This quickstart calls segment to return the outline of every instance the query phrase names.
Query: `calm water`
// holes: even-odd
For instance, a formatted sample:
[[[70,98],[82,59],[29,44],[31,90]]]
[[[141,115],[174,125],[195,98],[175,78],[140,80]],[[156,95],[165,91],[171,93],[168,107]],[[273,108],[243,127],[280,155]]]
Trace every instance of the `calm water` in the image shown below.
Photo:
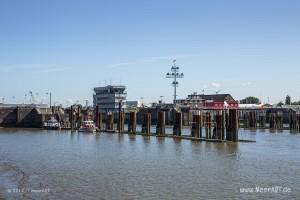
[[[248,139],[255,139],[257,143],[223,144],[177,140],[170,138],[162,138],[111,134],[104,134],[94,135],[71,133],[67,131],[49,131],[0,129],[0,199],[123,199],[239,199],[300,199],[300,138],[299,134],[241,131],[241,137]],[[252,188],[257,186],[264,187],[282,186],[291,188],[291,193],[241,193],[239,188]],[[25,188],[33,191],[25,193],[12,193],[15,188]],[[42,188],[49,188],[50,191],[38,192]]]

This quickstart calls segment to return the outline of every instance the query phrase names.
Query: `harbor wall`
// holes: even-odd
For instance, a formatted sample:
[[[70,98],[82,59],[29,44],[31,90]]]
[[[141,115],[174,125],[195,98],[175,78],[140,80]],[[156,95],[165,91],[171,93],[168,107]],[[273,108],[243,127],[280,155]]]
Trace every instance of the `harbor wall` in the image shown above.
[[[14,127],[35,128],[40,128],[43,126],[43,122],[47,119],[47,114],[44,114],[39,108],[25,107],[19,108],[21,107],[13,107],[11,108],[0,108],[0,126],[3,127]]]

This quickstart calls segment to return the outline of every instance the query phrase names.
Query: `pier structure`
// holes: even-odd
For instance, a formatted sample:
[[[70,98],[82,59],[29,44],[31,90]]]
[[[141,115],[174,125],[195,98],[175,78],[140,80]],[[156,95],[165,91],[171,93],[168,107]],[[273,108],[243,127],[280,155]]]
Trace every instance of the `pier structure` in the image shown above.
[[[158,121],[156,127],[156,135],[159,136],[165,136],[166,133],[165,132],[166,125],[165,122],[165,111],[159,111],[158,114]]]
[[[42,127],[43,122],[53,116],[59,121],[63,129],[69,129],[73,132],[79,129],[83,121],[93,119],[100,132],[104,131],[112,133],[116,132],[121,133],[139,134],[151,136],[168,137],[185,138],[203,141],[216,141],[220,142],[227,141],[235,142],[243,140],[242,135],[239,136],[238,128],[253,129],[269,129],[273,132],[286,130],[295,133],[300,132],[300,110],[295,110],[291,108],[272,108],[250,109],[227,108],[221,109],[190,108],[180,107],[175,108],[171,106],[142,108],[133,110],[123,109],[119,113],[118,111],[105,113],[98,107],[94,108],[90,108],[75,104],[68,108],[53,107],[49,108],[23,107],[21,106],[0,108],[0,125],[4,127],[32,127]],[[156,129],[156,131],[150,132]]]
[[[131,134],[136,134],[137,122],[136,113],[135,111],[131,111],[130,113],[129,111],[129,118],[128,129],[128,133]]]
[[[144,116],[144,118],[142,126],[142,133],[146,135],[151,135],[151,113],[145,113]]]

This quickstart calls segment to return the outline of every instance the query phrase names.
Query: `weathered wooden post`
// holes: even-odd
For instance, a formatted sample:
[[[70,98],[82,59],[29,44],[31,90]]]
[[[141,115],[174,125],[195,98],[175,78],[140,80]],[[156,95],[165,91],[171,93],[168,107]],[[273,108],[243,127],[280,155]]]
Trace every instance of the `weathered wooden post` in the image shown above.
[[[97,126],[99,131],[103,130],[102,129],[102,114],[99,110],[98,115],[98,125]]]
[[[244,128],[249,128],[250,124],[249,116],[249,112],[245,112],[243,115],[243,119],[244,123],[243,122]]]
[[[182,113],[180,112],[175,111],[174,124],[173,131],[173,135],[176,136],[181,136],[182,130]]]
[[[259,117],[259,127],[261,128],[265,128],[266,124],[266,113],[264,112],[260,112]]]
[[[253,111],[251,112],[250,113],[250,128],[257,128],[257,124],[256,113],[257,112]]]
[[[124,114],[122,111],[120,114],[119,112],[118,119],[118,127],[117,128],[119,133],[123,133],[124,131],[124,121],[125,119]]]
[[[79,129],[81,125],[81,115],[82,117],[81,112],[81,108],[78,104],[77,107],[77,111],[76,124],[76,128]]]
[[[112,112],[108,112],[107,114],[106,125],[106,131],[109,132],[113,132],[114,130],[114,116]]]
[[[206,139],[209,139],[209,135],[208,122],[208,112],[206,112],[204,116],[204,121],[205,131],[205,135]]]
[[[295,121],[296,125],[296,131],[300,131],[300,115],[298,114],[296,114],[296,123]]]
[[[215,123],[216,121],[215,125],[216,123],[215,127],[214,138],[215,139],[221,140],[222,138],[222,116],[218,110],[215,116]]]
[[[129,115],[130,115],[129,117],[128,132],[128,133],[132,134],[136,134],[136,112],[134,111],[132,112],[130,112]]]
[[[202,138],[202,115],[200,114],[195,114],[197,115],[193,115],[193,121],[191,131],[191,136],[197,138]]]
[[[145,113],[144,115],[144,119],[142,127],[142,132],[147,135],[150,135],[151,133],[151,113]]]
[[[276,125],[275,113],[271,113],[269,119],[269,128],[272,129],[276,129],[277,126]]]
[[[226,111],[224,110],[222,110],[222,125],[221,130],[222,128],[221,133],[221,139],[222,141],[225,140],[225,136],[226,124]]]
[[[96,126],[99,127],[99,106],[96,106],[94,112],[94,121]]]
[[[211,112],[208,112],[206,116],[206,123],[207,129],[205,130],[207,130],[206,134],[206,138],[208,139],[212,139],[212,132],[211,134],[212,129],[211,131],[212,125],[212,121]]]
[[[16,121],[17,127],[21,121],[21,110],[19,106],[17,106],[16,111],[17,120]]]
[[[281,112],[277,112],[277,118],[276,121],[278,130],[279,129],[283,129],[283,113]]]
[[[236,142],[238,142],[239,138],[238,140],[238,118],[237,111],[236,109],[233,109],[229,110],[229,123],[226,133],[226,140]]]
[[[156,132],[157,136],[165,136],[165,112],[163,111],[159,111],[158,114],[158,120],[156,128]]]
[[[297,131],[298,127],[297,128],[298,123],[297,120],[298,122],[297,117],[297,113],[294,111],[290,111],[290,130],[295,131]]]
[[[71,106],[69,117],[70,127],[71,128],[71,132],[73,132],[73,131],[74,123],[73,125],[74,122],[74,118],[73,120],[74,116],[73,106]]]

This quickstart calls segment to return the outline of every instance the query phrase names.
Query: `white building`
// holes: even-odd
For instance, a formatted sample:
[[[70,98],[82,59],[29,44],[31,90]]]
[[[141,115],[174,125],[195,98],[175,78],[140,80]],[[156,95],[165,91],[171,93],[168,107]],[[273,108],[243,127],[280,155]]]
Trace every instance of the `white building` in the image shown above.
[[[126,109],[126,99],[127,95],[126,90],[126,86],[122,86],[122,85],[117,86],[107,85],[109,86],[102,87],[98,87],[94,88],[93,102],[95,109],[97,105],[99,109],[99,110],[106,113],[109,112],[117,112],[119,108],[119,103],[121,102],[123,110],[125,107]]]

